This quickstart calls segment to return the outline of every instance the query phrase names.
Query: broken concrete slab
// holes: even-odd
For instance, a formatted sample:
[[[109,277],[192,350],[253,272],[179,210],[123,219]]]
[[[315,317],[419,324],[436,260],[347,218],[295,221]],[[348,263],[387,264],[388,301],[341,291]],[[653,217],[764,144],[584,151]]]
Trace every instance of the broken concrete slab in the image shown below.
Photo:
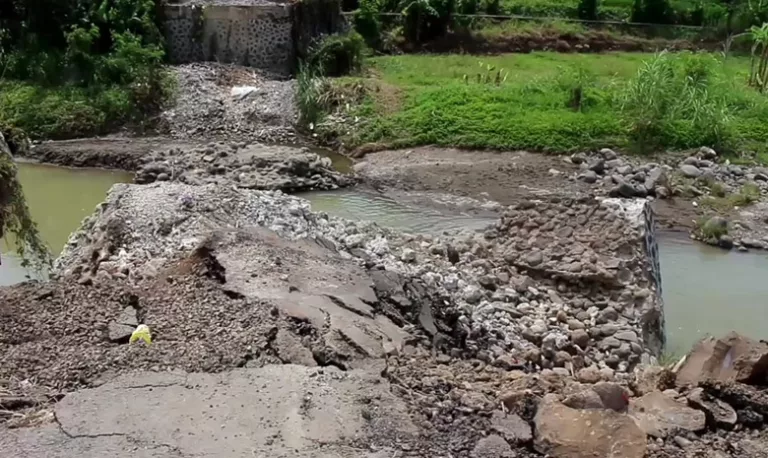
[[[733,381],[750,384],[764,384],[768,379],[768,344],[732,332],[726,336],[716,340],[710,337],[704,338],[696,344],[677,374],[677,386],[696,386],[700,382],[707,380],[715,380],[725,382]]]
[[[536,434],[534,445],[537,451],[557,458],[641,458],[645,456],[647,447],[645,434],[630,417],[611,410],[576,410],[559,403],[551,394],[544,398],[534,419]]]
[[[706,426],[706,421],[704,413],[686,406],[678,402],[662,393],[657,391],[645,395],[638,399],[633,399],[630,404],[629,415],[634,418],[640,428],[647,434],[655,437],[664,438],[682,432],[695,432],[703,430]]]
[[[82,458],[113,457],[119,458],[200,457],[221,457],[254,456],[338,457],[379,456],[348,445],[375,441],[378,435],[407,438],[417,433],[403,403],[390,393],[388,385],[379,378],[376,370],[343,372],[334,368],[311,368],[293,365],[272,365],[257,369],[242,369],[220,374],[186,374],[136,373],[121,377],[98,388],[79,391],[66,396],[54,409],[60,428],[48,427],[36,429],[0,431],[0,455],[38,458],[78,456]]]
[[[279,311],[295,318],[308,320],[316,329],[324,329],[330,324],[323,335],[328,345],[341,352],[347,359],[384,356],[384,342],[390,342],[398,349],[407,334],[385,316],[376,314],[372,305],[378,302],[371,278],[365,270],[353,261],[344,259],[336,252],[327,249],[311,239],[288,240],[267,229],[261,228],[251,228],[232,232],[218,232],[210,244],[216,258],[226,272],[226,289],[249,298],[268,301],[274,304]]]

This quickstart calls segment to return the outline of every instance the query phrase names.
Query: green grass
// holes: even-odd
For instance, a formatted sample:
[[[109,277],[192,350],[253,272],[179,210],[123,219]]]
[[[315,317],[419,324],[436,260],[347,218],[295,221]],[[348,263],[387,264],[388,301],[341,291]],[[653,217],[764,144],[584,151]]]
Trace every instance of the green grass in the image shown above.
[[[538,53],[479,57],[466,55],[408,55],[379,57],[368,60],[370,71],[379,86],[391,89],[371,92],[363,104],[351,111],[363,121],[342,137],[351,146],[363,143],[381,143],[397,146],[428,144],[477,148],[508,149],[529,149],[554,152],[565,152],[603,146],[624,147],[628,142],[628,127],[620,118],[620,102],[622,91],[644,61],[654,56],[640,53],[572,54]],[[711,97],[722,97],[730,112],[729,123],[740,146],[764,152],[768,140],[768,99],[744,86],[749,68],[747,59],[730,58],[726,66],[716,65],[717,93]],[[674,147],[698,147],[698,132],[683,119],[672,123]],[[497,86],[494,81],[501,68],[506,79]],[[477,74],[490,76],[490,83],[477,82]],[[580,101],[575,109],[572,101],[575,92]],[[381,94],[398,93],[396,100]]]

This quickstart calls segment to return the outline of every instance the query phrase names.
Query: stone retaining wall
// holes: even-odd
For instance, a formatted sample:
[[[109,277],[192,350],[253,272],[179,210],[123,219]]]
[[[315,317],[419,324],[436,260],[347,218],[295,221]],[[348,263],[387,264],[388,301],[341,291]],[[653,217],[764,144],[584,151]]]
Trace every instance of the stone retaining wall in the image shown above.
[[[295,70],[297,59],[317,36],[336,32],[340,23],[340,11],[336,0],[317,0],[309,4],[310,9],[321,11],[329,18],[320,24],[309,23],[317,18],[304,13],[308,5],[287,3],[264,3],[244,6],[220,4],[198,5],[192,4],[164,5],[165,31],[169,58],[173,64],[206,61],[212,61],[250,66],[276,75],[287,76]]]

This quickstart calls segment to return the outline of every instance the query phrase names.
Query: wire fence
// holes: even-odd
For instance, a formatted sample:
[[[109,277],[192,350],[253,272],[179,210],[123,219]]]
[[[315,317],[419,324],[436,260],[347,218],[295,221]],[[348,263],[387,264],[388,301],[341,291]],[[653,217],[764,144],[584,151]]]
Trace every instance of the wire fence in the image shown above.
[[[514,15],[484,14],[461,14],[455,13],[451,15],[458,18],[508,20],[515,20],[537,22],[558,22],[579,23],[589,25],[623,26],[632,27],[658,27],[697,30],[709,30],[713,31],[718,29],[712,27],[676,24],[664,24],[635,22],[611,20],[589,20],[574,18],[538,16]],[[382,12],[377,15],[385,17],[402,17],[405,13],[389,12]],[[349,17],[355,15],[354,11],[342,12],[342,15]]]
[[[648,38],[662,38],[673,39],[680,38],[707,41],[720,41],[726,38],[725,32],[721,29],[716,27],[675,24],[663,24],[609,20],[588,20],[573,18],[503,14],[460,14],[456,13],[451,15],[455,19],[460,20],[464,25],[471,24],[470,28],[475,25],[484,26],[488,24],[501,24],[509,22],[536,22],[545,24],[566,23],[581,25],[588,29],[603,30],[615,30]],[[406,16],[402,13],[394,12],[382,12],[377,14],[387,22],[397,22]],[[354,10],[341,13],[348,21],[355,15]]]

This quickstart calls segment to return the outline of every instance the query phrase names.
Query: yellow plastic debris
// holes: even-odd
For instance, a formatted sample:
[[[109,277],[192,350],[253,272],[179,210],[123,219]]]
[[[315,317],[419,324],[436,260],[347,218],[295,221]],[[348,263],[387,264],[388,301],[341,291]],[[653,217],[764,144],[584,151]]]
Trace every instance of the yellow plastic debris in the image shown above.
[[[135,342],[140,340],[145,342],[147,345],[151,345],[151,335],[149,327],[143,324],[137,327],[132,333],[128,344],[132,344]]]

